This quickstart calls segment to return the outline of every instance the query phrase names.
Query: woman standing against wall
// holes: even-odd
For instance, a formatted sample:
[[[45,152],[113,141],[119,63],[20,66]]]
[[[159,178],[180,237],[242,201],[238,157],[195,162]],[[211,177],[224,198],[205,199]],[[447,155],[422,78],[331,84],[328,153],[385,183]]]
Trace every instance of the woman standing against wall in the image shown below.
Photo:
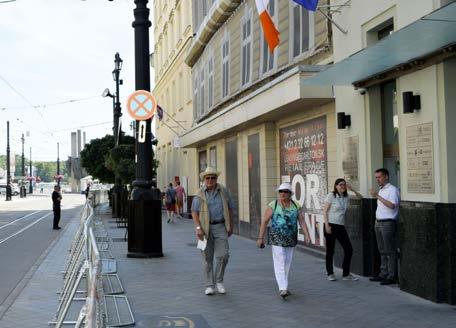
[[[333,191],[328,194],[325,200],[323,212],[324,216],[324,234],[326,241],[326,268],[329,282],[337,280],[334,274],[333,267],[333,261],[335,245],[335,241],[338,240],[344,251],[343,270],[343,280],[349,280],[354,281],[359,279],[350,274],[350,268],[353,249],[349,237],[345,228],[345,216],[349,201],[348,190],[352,191],[358,199],[363,198],[361,194],[351,188],[344,179],[338,178],[335,182]]]

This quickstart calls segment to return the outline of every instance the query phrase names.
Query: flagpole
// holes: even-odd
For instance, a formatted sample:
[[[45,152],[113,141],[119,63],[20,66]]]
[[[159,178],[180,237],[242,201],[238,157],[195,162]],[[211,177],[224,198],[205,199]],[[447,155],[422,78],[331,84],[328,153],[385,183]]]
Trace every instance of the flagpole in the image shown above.
[[[324,15],[332,24],[336,26],[336,28],[338,28],[343,34],[347,34],[348,32],[348,31],[344,29],[338,24],[329,16],[320,8],[318,8],[318,11]]]

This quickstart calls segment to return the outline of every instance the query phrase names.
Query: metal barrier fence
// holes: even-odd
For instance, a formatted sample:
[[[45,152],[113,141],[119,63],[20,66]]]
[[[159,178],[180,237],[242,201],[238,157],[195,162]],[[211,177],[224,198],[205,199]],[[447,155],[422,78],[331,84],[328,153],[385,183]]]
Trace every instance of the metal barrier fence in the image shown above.
[[[98,304],[103,299],[102,294],[100,271],[101,273],[101,259],[94,232],[95,221],[94,214],[94,207],[104,201],[103,196],[103,191],[96,190],[92,192],[85,205],[81,213],[81,219],[77,232],[70,248],[70,255],[64,271],[64,283],[60,295],[59,304],[56,315],[55,321],[48,323],[59,328],[63,326],[72,325],[76,327],[104,327],[103,321],[104,315],[98,309],[104,308]],[[72,312],[76,310],[79,314],[76,320],[68,320],[67,317],[70,311],[70,307]],[[81,287],[85,289],[80,290]]]
[[[94,214],[94,209],[97,205],[107,202],[107,190],[92,190],[81,213],[80,223],[70,249],[70,253],[68,261],[63,272],[64,281],[60,296],[58,308],[54,321],[48,323],[58,328],[66,326],[97,328],[106,327],[120,327],[134,324],[134,318],[127,297],[117,295],[124,293],[123,287],[117,274],[117,265],[109,250],[109,236],[102,222]]]

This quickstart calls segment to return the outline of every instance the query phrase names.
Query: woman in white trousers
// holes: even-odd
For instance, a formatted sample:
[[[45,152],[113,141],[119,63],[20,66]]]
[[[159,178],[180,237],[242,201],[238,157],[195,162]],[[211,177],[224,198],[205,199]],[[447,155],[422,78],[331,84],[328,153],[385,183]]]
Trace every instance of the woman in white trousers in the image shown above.
[[[270,231],[269,235],[272,246],[272,251],[275,275],[279,290],[279,294],[283,299],[290,295],[288,287],[288,277],[292,259],[294,247],[297,245],[298,229],[297,225],[298,221],[304,233],[306,243],[310,244],[310,236],[299,204],[292,200],[292,191],[290,183],[282,183],[277,189],[278,195],[278,199],[269,203],[262,220],[259,235],[257,242],[257,247],[264,248],[264,237],[267,225],[271,221]]]

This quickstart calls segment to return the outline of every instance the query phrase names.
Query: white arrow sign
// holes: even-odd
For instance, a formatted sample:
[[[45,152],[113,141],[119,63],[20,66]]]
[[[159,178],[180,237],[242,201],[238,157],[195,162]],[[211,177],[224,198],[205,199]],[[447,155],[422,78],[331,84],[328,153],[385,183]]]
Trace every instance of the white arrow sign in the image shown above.
[[[146,139],[146,121],[139,121],[138,141],[140,143],[144,143]]]

